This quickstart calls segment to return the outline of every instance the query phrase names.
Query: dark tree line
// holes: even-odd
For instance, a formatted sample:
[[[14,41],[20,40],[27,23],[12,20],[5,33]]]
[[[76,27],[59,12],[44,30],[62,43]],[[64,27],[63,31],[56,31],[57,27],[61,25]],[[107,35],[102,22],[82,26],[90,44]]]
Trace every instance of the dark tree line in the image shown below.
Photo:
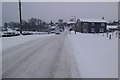
[[[44,21],[40,19],[32,18],[27,21],[23,20],[22,21],[22,26],[21,24],[22,28],[22,31],[47,31],[48,29],[48,24]],[[6,30],[8,29],[6,28],[11,28],[11,29],[19,31],[20,29],[20,24],[17,22],[10,22],[8,23],[4,23],[3,27],[5,31]]]

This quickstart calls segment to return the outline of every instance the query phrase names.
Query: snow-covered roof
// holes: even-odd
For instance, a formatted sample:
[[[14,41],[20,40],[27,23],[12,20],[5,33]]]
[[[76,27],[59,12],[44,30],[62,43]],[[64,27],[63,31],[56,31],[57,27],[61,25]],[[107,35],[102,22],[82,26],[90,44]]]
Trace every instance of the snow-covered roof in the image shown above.
[[[56,28],[56,26],[51,26],[51,29]]]
[[[107,29],[112,28],[113,29],[119,27],[115,25],[111,26],[113,25],[109,25],[108,24]]]
[[[84,19],[82,18],[78,20],[81,20],[79,21],[86,22],[108,22],[103,19]]]
[[[67,24],[73,24],[77,22],[72,21],[68,21]]]

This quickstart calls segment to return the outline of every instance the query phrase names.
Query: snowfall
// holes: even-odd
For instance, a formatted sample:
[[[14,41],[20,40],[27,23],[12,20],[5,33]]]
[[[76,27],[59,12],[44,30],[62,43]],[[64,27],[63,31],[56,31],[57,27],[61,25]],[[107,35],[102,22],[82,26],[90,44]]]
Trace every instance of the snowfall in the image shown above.
[[[67,39],[70,43],[70,45],[72,48],[75,55],[75,58],[78,64],[79,68],[79,70],[81,78],[117,78],[118,76],[118,38],[117,38],[115,33],[113,34],[111,33],[112,37],[113,38],[109,39],[106,34],[89,34],[79,33],[75,34],[73,31],[71,34],[68,34]],[[49,35],[45,34],[46,35],[36,35],[22,36],[12,37],[6,37],[0,38],[0,44],[2,48],[1,51],[4,50],[6,50],[17,45],[22,44],[31,40],[39,38],[54,36],[54,34]],[[7,45],[3,45],[1,44],[5,42],[5,44],[9,44]],[[2,56],[1,54],[0,56]]]

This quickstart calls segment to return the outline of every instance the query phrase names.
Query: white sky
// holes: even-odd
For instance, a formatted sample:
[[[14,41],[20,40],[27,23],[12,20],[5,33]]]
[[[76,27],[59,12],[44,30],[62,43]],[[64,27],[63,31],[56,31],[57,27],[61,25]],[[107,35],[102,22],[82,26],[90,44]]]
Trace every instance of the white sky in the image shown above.
[[[27,2],[116,2],[120,1],[120,0],[22,0],[20,1]],[[0,0],[3,2],[17,2],[19,0]]]
[[[44,2],[25,2],[23,3],[22,4],[22,19],[28,20],[29,19],[32,17],[39,18],[44,20],[48,22],[52,21],[56,21],[60,18],[62,18],[66,21],[73,17],[74,16],[76,16],[76,18],[93,18],[91,19],[98,18],[102,18],[102,16],[104,16],[106,20],[117,20],[118,18],[118,2],[46,2],[48,3]],[[18,7],[18,3],[16,2],[3,2],[2,5],[2,20],[4,24],[4,22],[15,21],[19,21]]]

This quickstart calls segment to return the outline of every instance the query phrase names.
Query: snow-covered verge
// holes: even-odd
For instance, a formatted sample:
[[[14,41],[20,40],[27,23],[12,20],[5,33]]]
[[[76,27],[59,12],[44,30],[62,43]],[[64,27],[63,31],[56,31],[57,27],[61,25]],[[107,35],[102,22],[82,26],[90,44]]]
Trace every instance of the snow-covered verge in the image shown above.
[[[51,35],[45,34],[43,35],[27,35],[23,36],[23,35],[12,37],[2,37],[2,50],[5,50],[17,45],[21,44],[25,42],[27,42],[31,40],[37,39],[38,38],[47,37],[55,34],[49,34]]]
[[[120,78],[120,54],[118,54],[118,75],[119,80]],[[120,38],[118,41],[118,53],[120,52]]]
[[[2,76],[2,39],[0,37],[0,80]]]
[[[115,33],[113,36],[111,40],[108,37],[107,38],[105,33],[103,37],[103,34],[98,34],[100,35],[94,34],[96,35],[92,34],[85,34],[77,33],[76,36],[73,32],[72,34],[68,35],[68,39],[70,42],[78,64],[80,73],[80,77],[83,78],[117,78],[118,76],[118,38],[115,37]]]

